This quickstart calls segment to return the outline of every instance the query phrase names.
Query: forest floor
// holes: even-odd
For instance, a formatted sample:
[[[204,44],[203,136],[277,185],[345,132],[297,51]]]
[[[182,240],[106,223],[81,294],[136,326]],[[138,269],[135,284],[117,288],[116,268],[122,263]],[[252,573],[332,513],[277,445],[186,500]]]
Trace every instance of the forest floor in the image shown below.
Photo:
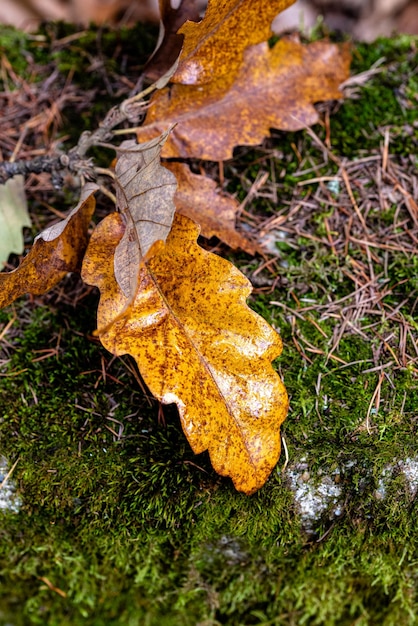
[[[245,496],[212,470],[207,454],[194,456],[184,436],[175,409],[159,406],[146,392],[130,357],[113,358],[93,336],[98,294],[71,274],[45,297],[23,297],[0,314],[0,625],[185,626],[235,626],[412,624],[418,622],[418,521],[415,509],[418,490],[418,456],[416,445],[418,410],[418,193],[417,38],[404,36],[353,46],[352,76],[344,88],[345,100],[318,106],[322,119],[314,128],[295,133],[275,132],[259,149],[238,148],[220,173],[218,163],[201,164],[241,201],[240,228],[258,233],[271,253],[265,259],[231,251],[215,240],[201,244],[233,261],[255,285],[249,304],[280,331],[285,347],[276,364],[290,394],[290,411],[283,428],[286,452],[264,487],[252,497]],[[0,28],[2,130],[0,148],[4,160],[14,153],[23,159],[46,153],[60,144],[73,145],[83,130],[95,128],[109,108],[132,90],[156,38],[155,28],[81,31],[62,25],[48,25],[35,35]],[[77,181],[67,181],[64,190],[54,190],[48,175],[31,175],[26,184],[33,229],[26,232],[26,245],[47,223],[73,207]],[[99,164],[108,165],[112,152],[105,150],[94,154]],[[108,200],[101,199],[97,220],[109,210]]]

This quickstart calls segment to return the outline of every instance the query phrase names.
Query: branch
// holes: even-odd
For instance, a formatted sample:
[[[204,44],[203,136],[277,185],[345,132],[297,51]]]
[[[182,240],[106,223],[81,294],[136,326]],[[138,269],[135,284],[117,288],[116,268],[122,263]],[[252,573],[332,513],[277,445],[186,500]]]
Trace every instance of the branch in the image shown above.
[[[20,174],[25,176],[30,173],[34,173],[38,174],[42,172],[46,172],[50,173],[62,169],[61,157],[56,157],[45,156],[41,157],[37,157],[32,160],[20,160],[12,162],[0,162],[0,183],[5,183],[8,179]]]
[[[146,107],[144,97],[156,90],[162,88],[168,83],[178,64],[178,59],[167,73],[157,81],[139,93],[125,100],[121,104],[111,108],[104,119],[93,133],[87,131],[83,132],[76,146],[65,152],[52,156],[37,157],[31,160],[19,160],[12,162],[0,162],[0,184],[4,183],[9,179],[18,174],[27,175],[32,172],[38,174],[44,172],[51,173],[53,185],[59,189],[62,185],[62,172],[65,170],[91,180],[97,177],[92,159],[86,157],[88,150],[94,146],[108,145],[114,139],[113,129],[126,121],[137,124]]]
[[[39,174],[43,172],[51,173],[54,186],[58,187],[62,186],[62,171],[69,171],[89,179],[95,179],[95,171],[92,159],[85,157],[91,147],[108,142],[113,139],[112,129],[116,126],[133,117],[138,116],[139,110],[144,108],[144,103],[135,103],[134,106],[129,106],[129,101],[127,100],[110,110],[101,124],[93,133],[86,131],[82,134],[76,146],[65,152],[50,156],[46,155],[29,160],[17,160],[13,162],[0,162],[0,184],[4,183],[9,179],[19,174],[26,176],[31,173]]]

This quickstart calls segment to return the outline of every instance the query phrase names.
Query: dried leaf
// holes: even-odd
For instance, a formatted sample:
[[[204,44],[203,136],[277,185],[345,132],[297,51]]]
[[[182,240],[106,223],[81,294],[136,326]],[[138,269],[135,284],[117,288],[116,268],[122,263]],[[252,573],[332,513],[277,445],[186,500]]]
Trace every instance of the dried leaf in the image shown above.
[[[178,68],[172,80],[179,83],[191,85],[205,83],[213,81],[214,77],[228,82],[235,77],[241,65],[244,51],[248,47],[265,41],[272,35],[271,26],[272,20],[282,11],[292,4],[295,0],[209,0],[208,5],[204,18],[198,23],[187,21],[179,31],[185,38]]]
[[[87,233],[89,224],[95,209],[95,200],[93,194],[98,188],[95,184],[89,183],[83,188],[79,204],[71,211],[67,218],[51,226],[37,236],[30,251],[16,270],[8,273],[0,273],[0,308],[6,306],[25,293],[42,294],[49,290],[69,272],[76,271],[81,266],[81,260],[87,245]]]
[[[312,103],[342,97],[338,87],[349,75],[350,56],[347,47],[323,42],[315,42],[305,46],[293,38],[279,40],[271,50],[265,42],[247,49],[244,55],[244,63],[234,83],[226,93],[220,92],[218,83],[199,86],[175,85],[160,91],[153,97],[144,125],[138,129],[138,141],[146,141],[161,133],[162,129],[172,122],[177,124],[167,141],[162,152],[163,157],[199,158],[213,160],[225,160],[232,157],[233,148],[238,145],[257,145],[268,135],[271,128],[294,131],[315,123],[319,117]]]
[[[187,19],[194,22],[199,20],[199,12],[197,6],[196,0],[182,0],[177,8],[173,8],[170,0],[160,0],[160,12],[161,16],[159,37],[156,48],[146,65],[143,72],[151,81],[155,81],[161,77],[174,63],[179,56],[182,46],[184,37],[177,32]]]
[[[19,175],[12,178],[4,184],[0,185],[0,268],[6,263],[11,253],[22,254],[24,247],[22,228],[31,226],[31,221],[27,209],[27,203],[24,188],[24,177]]]
[[[117,203],[126,224],[126,229],[115,255],[115,278],[127,298],[136,290],[138,270],[141,259],[147,255],[156,241],[165,241],[170,231],[175,210],[174,195],[177,183],[174,175],[160,164],[160,155],[161,149],[170,131],[166,131],[155,139],[139,145],[133,140],[123,142],[119,149],[120,153],[115,170],[117,185],[116,191]]]
[[[186,217],[177,214],[165,246],[141,266],[135,300],[126,310],[126,299],[114,277],[112,256],[125,227],[119,214],[111,214],[93,232],[83,265],[82,277],[88,283],[98,286],[101,292],[98,314],[99,335],[104,346],[115,355],[130,353],[136,360],[144,379],[154,396],[164,403],[177,403],[183,428],[193,450],[198,453],[208,449],[213,466],[218,473],[232,478],[237,489],[249,494],[261,487],[277,462],[280,452],[280,436],[279,427],[287,413],[287,397],[283,384],[270,362],[280,354],[282,347],[280,337],[265,321],[247,306],[246,299],[251,291],[250,283],[231,263],[199,247],[196,242],[198,227]]]
[[[198,223],[201,228],[201,233],[205,238],[217,237],[233,249],[240,248],[250,254],[254,254],[261,251],[255,241],[236,230],[236,216],[240,205],[234,197],[221,191],[213,180],[205,176],[193,174],[187,164],[175,162],[167,162],[166,166],[176,177],[178,184],[174,199],[177,211]]]

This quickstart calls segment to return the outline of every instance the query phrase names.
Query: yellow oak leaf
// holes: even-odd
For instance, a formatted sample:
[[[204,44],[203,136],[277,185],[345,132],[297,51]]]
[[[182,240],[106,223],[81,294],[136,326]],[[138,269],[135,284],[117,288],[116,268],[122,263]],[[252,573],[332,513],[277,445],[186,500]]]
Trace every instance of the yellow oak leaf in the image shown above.
[[[113,261],[114,251],[125,229],[121,216],[115,213],[108,216],[98,225],[91,238],[83,264],[82,277],[89,284],[96,285],[101,293],[98,311],[98,331],[102,344],[115,355],[130,354],[135,358],[143,378],[153,395],[163,403],[175,403],[179,411],[183,429],[194,452],[199,453],[208,450],[214,469],[221,475],[230,476],[238,490],[251,494],[264,484],[280,456],[280,425],[285,418],[288,406],[286,391],[271,363],[281,352],[282,344],[279,336],[266,321],[248,307],[246,300],[251,291],[251,284],[231,263],[197,246],[198,227],[189,219],[177,214],[165,245],[157,243],[158,251],[139,267],[137,294],[129,304],[115,278]]]
[[[137,130],[138,141],[143,142],[161,134],[168,124],[176,124],[161,152],[163,157],[198,158],[219,161],[231,158],[236,145],[259,145],[272,128],[289,131],[299,130],[318,121],[318,114],[313,105],[317,101],[341,98],[339,86],[349,75],[350,54],[347,46],[340,46],[322,41],[304,45],[295,37],[280,39],[270,50],[266,42],[246,49],[241,68],[232,85],[225,86],[219,79],[201,86],[176,84],[157,92],[151,100],[144,125]]]
[[[250,46],[266,41],[272,35],[271,26],[272,20],[282,11],[292,4],[296,0],[209,0],[205,14],[201,22],[188,21],[177,31],[185,37],[178,67],[171,81],[190,85],[211,82],[216,74],[216,79],[232,80],[237,73],[242,62],[244,50]]]

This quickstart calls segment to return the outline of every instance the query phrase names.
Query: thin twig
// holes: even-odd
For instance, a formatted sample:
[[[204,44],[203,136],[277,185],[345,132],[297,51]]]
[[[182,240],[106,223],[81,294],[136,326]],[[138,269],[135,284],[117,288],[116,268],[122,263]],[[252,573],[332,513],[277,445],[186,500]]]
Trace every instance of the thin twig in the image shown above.
[[[17,458],[17,459],[9,470],[4,478],[0,484],[0,490],[6,485],[9,479],[13,473],[20,459],[20,457]]]

